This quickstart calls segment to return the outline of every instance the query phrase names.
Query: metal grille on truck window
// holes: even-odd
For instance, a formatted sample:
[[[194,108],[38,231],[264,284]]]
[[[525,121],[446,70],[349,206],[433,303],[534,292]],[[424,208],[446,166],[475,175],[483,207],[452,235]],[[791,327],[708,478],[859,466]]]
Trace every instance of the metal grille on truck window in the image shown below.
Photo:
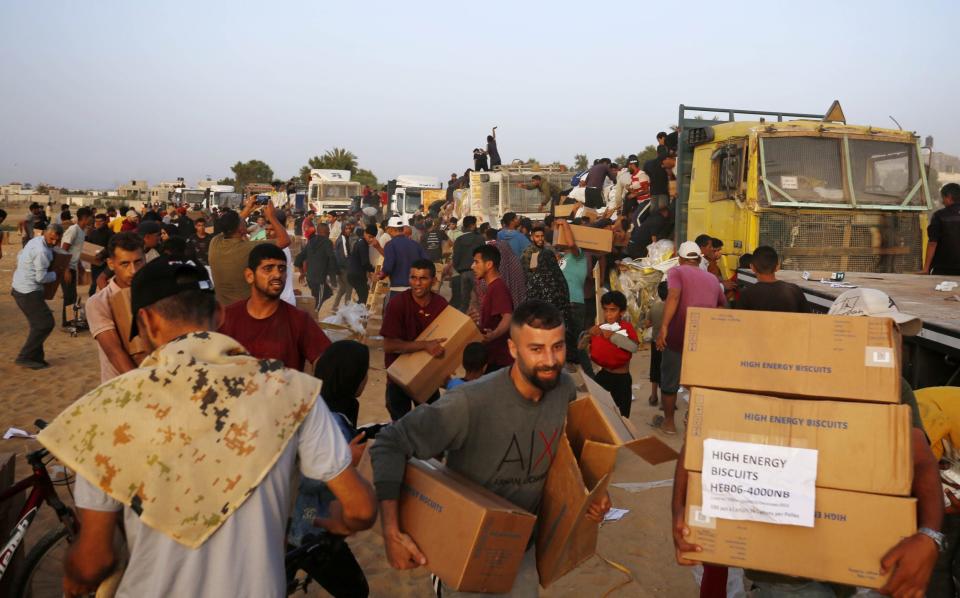
[[[921,244],[922,240],[918,213],[914,212],[791,210],[766,210],[760,214],[759,244],[773,246],[781,257],[783,270],[813,270],[875,272],[879,273],[916,271],[920,269]]]
[[[763,139],[767,180],[797,201],[815,203],[848,203],[844,191],[840,140],[835,138],[790,137],[768,137]],[[789,199],[772,187],[773,201],[785,201]]]

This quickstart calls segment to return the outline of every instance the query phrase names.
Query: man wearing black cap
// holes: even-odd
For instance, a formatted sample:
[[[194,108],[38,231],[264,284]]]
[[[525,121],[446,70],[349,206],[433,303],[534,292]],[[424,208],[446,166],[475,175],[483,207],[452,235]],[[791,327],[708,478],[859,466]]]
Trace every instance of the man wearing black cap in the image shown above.
[[[158,248],[161,240],[161,232],[162,228],[159,222],[150,220],[145,220],[137,226],[137,234],[143,239],[145,263],[148,263],[159,257],[159,252]]]
[[[307,477],[325,482],[342,508],[331,514],[334,524],[355,532],[371,526],[377,514],[373,491],[352,466],[350,450],[320,395],[320,383],[314,377],[285,368],[280,361],[254,359],[234,339],[212,332],[221,313],[205,268],[162,258],[149,263],[135,275],[132,283],[133,333],[139,333],[152,350],[138,368],[95,389],[74,403],[46,428],[37,440],[77,473],[75,500],[80,528],[65,559],[64,593],[70,596],[91,593],[113,569],[118,556],[113,547],[114,528],[122,521],[131,552],[116,594],[129,596],[286,595],[282,549],[294,467]],[[87,435],[82,443],[70,439],[77,431],[106,426],[108,433]]]

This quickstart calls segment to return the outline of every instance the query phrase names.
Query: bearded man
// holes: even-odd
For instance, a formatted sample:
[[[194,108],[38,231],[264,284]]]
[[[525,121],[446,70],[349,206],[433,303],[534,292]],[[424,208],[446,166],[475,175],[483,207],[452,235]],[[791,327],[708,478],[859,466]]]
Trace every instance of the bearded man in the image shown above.
[[[543,301],[531,300],[519,305],[512,314],[508,346],[515,363],[452,390],[435,403],[420,406],[380,432],[371,451],[377,497],[380,502],[385,549],[391,566],[398,569],[410,569],[425,565],[426,560],[414,541],[399,526],[397,502],[408,457],[428,458],[445,453],[448,467],[531,513],[538,514],[545,481],[563,429],[569,403],[576,398],[575,384],[563,370],[566,351],[563,317],[557,308]],[[531,542],[509,596],[537,597],[539,579],[536,567],[535,548]],[[589,507],[588,517],[599,523],[611,505],[606,494]],[[461,595],[447,587],[442,587],[443,598]]]
[[[287,368],[303,371],[305,361],[312,366],[331,343],[312,315],[285,302],[281,299],[287,280],[288,259],[281,248],[271,244],[260,244],[251,249],[244,273],[245,280],[250,287],[250,296],[224,308],[224,320],[218,332],[234,338],[253,356],[259,359],[280,359]]]

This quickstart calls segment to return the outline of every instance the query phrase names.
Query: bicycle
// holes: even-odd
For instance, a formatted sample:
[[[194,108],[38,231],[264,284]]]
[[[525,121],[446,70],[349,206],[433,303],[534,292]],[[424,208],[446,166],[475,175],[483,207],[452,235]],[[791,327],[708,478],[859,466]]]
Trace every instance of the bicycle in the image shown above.
[[[65,473],[63,479],[54,481],[46,468],[54,459],[45,448],[28,453],[26,459],[33,471],[32,475],[19,481],[0,495],[0,504],[19,496],[24,490],[32,489],[0,554],[0,580],[5,575],[16,551],[23,541],[41,506],[47,503],[56,513],[61,524],[40,538],[27,554],[22,569],[14,580],[12,597],[17,598],[42,595],[32,587],[35,581],[49,583],[50,575],[36,575],[40,572],[52,570],[53,579],[62,579],[64,550],[74,539],[77,529],[76,517],[73,510],[62,502],[56,492],[55,486],[69,486],[72,477]],[[39,419],[34,422],[38,429],[46,428],[46,422]],[[55,596],[61,596],[62,592],[58,582]]]

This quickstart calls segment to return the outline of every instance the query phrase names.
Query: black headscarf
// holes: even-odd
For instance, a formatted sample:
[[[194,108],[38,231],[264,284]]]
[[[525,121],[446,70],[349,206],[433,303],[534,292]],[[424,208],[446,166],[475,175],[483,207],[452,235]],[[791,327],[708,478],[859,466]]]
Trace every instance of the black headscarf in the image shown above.
[[[360,385],[367,374],[369,365],[369,350],[367,346],[352,340],[342,340],[334,343],[326,350],[317,362],[315,368],[315,376],[323,381],[321,394],[330,411],[345,415],[355,427],[359,411],[359,402],[356,397]]]
[[[563,313],[566,326],[570,327],[570,298],[568,286],[558,263],[556,255],[550,248],[540,251],[537,260],[537,268],[533,270],[528,279],[526,296],[527,300],[536,299],[545,301],[553,305]]]

